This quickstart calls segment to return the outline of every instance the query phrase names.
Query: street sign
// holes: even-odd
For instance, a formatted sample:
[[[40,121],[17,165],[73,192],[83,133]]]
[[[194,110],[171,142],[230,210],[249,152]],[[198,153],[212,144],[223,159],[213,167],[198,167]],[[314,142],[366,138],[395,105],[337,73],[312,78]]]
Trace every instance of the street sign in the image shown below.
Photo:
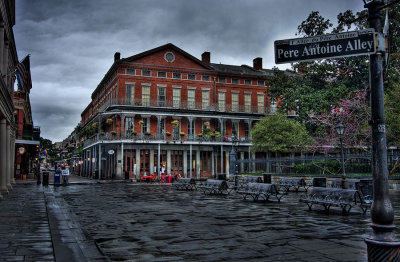
[[[367,29],[363,30],[335,34],[319,35],[311,37],[299,38],[274,41],[275,51],[275,63],[278,64],[305,61],[313,61],[313,60],[330,58],[373,54],[376,50],[375,33],[374,29]]]

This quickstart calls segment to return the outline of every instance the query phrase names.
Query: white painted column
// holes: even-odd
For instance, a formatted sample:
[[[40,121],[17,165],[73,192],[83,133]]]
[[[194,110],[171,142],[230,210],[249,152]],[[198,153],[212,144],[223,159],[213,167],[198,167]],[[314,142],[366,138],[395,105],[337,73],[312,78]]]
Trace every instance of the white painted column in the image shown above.
[[[124,168],[124,145],[125,144],[121,143],[121,166],[120,173],[121,171],[120,177],[123,179],[125,179]],[[117,174],[118,176],[118,173]]]
[[[154,149],[150,149],[150,163],[149,168],[150,174],[153,174],[154,172]]]
[[[140,149],[136,149],[136,164],[135,177],[138,179],[140,179]]]
[[[230,171],[229,173],[230,167],[230,156],[228,151],[226,152],[225,153],[225,157],[226,167],[225,165],[226,175],[228,179],[230,176]]]
[[[9,191],[13,190],[12,189],[11,180],[11,147],[10,149],[11,143],[10,144],[11,136],[11,129],[9,124],[7,124],[6,127],[6,184]]]
[[[161,167],[160,161],[161,159],[161,151],[160,144],[158,144],[158,149],[157,164],[157,173],[159,180],[161,177],[161,169],[160,171]]]
[[[190,144],[189,157],[189,168],[190,178],[194,177],[193,176],[192,172],[193,168],[193,164],[192,153],[192,144]]]
[[[6,119],[2,118],[4,119],[0,119],[0,193],[4,195],[8,193],[7,182],[7,178],[8,174],[6,173],[7,169],[7,140],[7,136]]]
[[[183,150],[183,177],[187,178],[187,150]]]
[[[170,175],[171,173],[171,150],[167,150],[167,174]]]
[[[211,160],[212,172],[212,176],[215,177],[216,177],[215,168],[215,154],[213,150],[212,152],[212,157],[211,155],[212,162]]]
[[[196,153],[196,173],[197,179],[200,179],[201,172],[200,167],[200,150],[197,150]]]
[[[98,162],[98,165],[99,179],[101,178],[102,167],[101,163],[102,163],[101,157],[102,159],[102,154],[101,143],[99,143],[99,147],[98,160],[97,158]],[[106,176],[108,175],[107,173]],[[115,153],[116,155],[116,152]]]
[[[240,172],[244,172],[244,164],[242,161],[240,164]],[[244,152],[242,152],[244,151],[240,152],[240,160],[244,160]]]

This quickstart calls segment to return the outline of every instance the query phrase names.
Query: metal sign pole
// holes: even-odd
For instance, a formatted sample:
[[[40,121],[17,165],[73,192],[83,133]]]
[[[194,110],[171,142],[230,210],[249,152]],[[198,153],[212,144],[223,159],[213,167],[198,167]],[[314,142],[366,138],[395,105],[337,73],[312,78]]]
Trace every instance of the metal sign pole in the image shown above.
[[[393,225],[394,215],[393,209],[389,197],[388,173],[387,156],[386,133],[384,113],[383,67],[382,66],[382,51],[378,50],[375,54],[370,55],[370,64],[371,116],[372,138],[372,171],[374,186],[374,190],[373,203],[371,209],[371,215],[373,235],[365,240],[367,244],[369,261],[400,261],[400,242],[396,241],[394,234],[395,225]],[[370,27],[375,29],[378,34],[378,39],[383,39],[380,10],[383,3],[381,0],[374,0],[368,2],[365,6],[368,10],[368,18]]]

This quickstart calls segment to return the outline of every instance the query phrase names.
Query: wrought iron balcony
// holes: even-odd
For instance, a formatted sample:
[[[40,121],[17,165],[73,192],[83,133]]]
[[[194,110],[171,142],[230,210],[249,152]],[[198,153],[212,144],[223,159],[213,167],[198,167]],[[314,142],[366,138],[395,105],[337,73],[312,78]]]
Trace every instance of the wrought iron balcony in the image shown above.
[[[232,142],[231,137],[227,136],[205,135],[193,135],[169,134],[164,133],[160,134],[149,134],[151,135],[141,133],[136,135],[132,134],[116,134],[107,133],[103,134],[98,134],[84,141],[84,147],[88,146],[99,141],[116,141],[127,140],[133,143],[144,143],[152,141],[157,141],[165,143],[172,142],[187,142],[210,143],[210,144],[217,143],[226,143],[230,146]],[[251,138],[243,136],[238,138],[239,143],[251,143]]]
[[[114,99],[110,99],[106,101],[100,106],[94,109],[94,112],[101,112],[105,110],[111,106],[128,106],[135,107],[158,108],[183,109],[187,110],[210,111],[217,112],[244,113],[255,114],[269,114],[269,108],[264,106],[239,105],[225,104],[226,103],[221,104],[217,103],[213,104],[201,102],[190,101],[164,100],[142,99],[125,99],[118,98]]]

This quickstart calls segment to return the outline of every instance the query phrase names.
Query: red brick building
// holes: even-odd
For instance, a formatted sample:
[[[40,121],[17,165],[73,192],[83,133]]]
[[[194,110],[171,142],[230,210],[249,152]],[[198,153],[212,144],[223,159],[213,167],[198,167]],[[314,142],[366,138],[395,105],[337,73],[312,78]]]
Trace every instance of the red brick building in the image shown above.
[[[221,173],[229,173],[229,153],[232,148],[232,134],[237,142],[237,155],[238,159],[255,158],[255,154],[250,152],[251,142],[250,129],[260,118],[272,109],[265,92],[265,81],[273,72],[262,68],[262,58],[254,58],[252,67],[245,65],[239,66],[210,63],[210,52],[203,53],[201,61],[172,44],[167,44],[121,60],[119,52],[115,54],[113,64],[92,94],[92,101],[82,113],[80,140],[83,145],[83,176],[97,176],[100,172],[101,178],[133,178],[143,174],[160,173],[165,169],[165,173],[177,173],[189,177],[211,177]]]

